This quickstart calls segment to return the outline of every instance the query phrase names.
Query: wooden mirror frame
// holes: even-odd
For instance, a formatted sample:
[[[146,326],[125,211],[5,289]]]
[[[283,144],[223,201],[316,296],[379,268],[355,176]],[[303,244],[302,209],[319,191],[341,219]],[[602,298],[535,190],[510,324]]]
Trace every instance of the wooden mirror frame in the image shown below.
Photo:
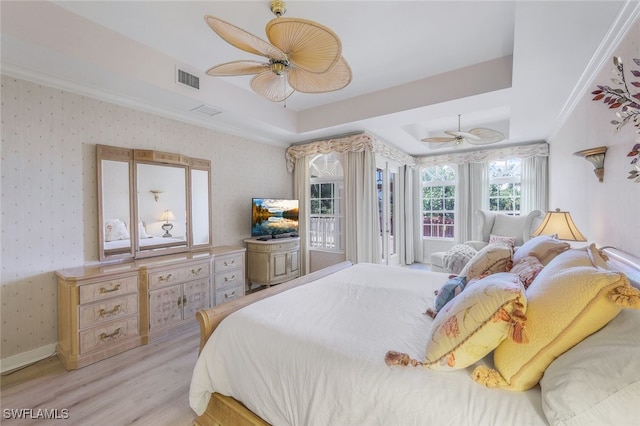
[[[212,236],[211,173],[209,160],[188,157],[178,154],[149,150],[130,149],[96,144],[97,173],[99,258],[101,262],[108,262],[150,257],[209,248],[212,246]],[[153,197],[159,194],[152,193],[138,194],[138,166],[142,164],[173,167],[183,169],[185,190],[184,205],[185,222],[184,244],[173,242],[142,249],[140,243],[139,217],[139,197],[146,196]],[[121,185],[125,179],[120,179],[120,183],[104,178],[105,161],[127,163],[128,192],[127,197],[129,205],[124,213],[124,201],[114,217],[105,217],[105,208],[108,203],[105,198],[111,183]],[[129,233],[129,247],[125,246],[110,253],[105,247],[106,239],[105,220],[122,219]],[[198,204],[200,211],[199,223],[206,223],[200,231],[199,243],[194,244],[194,232],[193,228],[194,218],[194,203],[192,171],[206,171],[206,200],[201,200],[205,195],[202,187],[195,197],[202,201]],[[117,189],[123,194],[125,190],[121,187]]]

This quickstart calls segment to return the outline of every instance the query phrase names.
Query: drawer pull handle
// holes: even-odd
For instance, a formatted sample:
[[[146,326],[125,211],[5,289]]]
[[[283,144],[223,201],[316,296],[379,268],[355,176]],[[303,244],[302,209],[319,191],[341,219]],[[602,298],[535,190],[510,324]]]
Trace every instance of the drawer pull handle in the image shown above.
[[[158,277],[158,281],[162,282],[163,281],[169,281],[171,279],[172,275],[171,273],[165,276],[160,276]]]
[[[182,305],[186,305],[187,301],[187,299],[186,295],[183,295],[178,297],[177,304],[178,306]]]
[[[121,328],[117,328],[115,331],[109,334],[104,333],[104,332],[99,335],[100,340],[104,341],[110,339],[114,338],[120,335],[121,333]]]
[[[226,282],[235,280],[235,275],[230,276],[232,277],[226,277],[225,275],[224,280]]]
[[[235,297],[236,292],[235,290],[230,294],[225,293],[224,295],[225,299],[231,298]]]
[[[235,259],[233,260],[229,261],[231,262],[224,261],[224,266],[231,266],[235,264]]]
[[[119,290],[121,286],[120,284],[116,284],[113,288],[109,289],[103,288],[105,287],[100,287],[99,292],[101,294],[109,293],[114,292]]]
[[[100,309],[99,314],[99,318],[101,318],[107,316],[111,316],[117,314],[121,309],[121,305],[116,305],[112,310],[108,311],[107,311],[104,309]]]
[[[191,270],[191,274],[193,275],[197,275],[202,271],[202,267],[198,268],[197,270],[193,269]]]

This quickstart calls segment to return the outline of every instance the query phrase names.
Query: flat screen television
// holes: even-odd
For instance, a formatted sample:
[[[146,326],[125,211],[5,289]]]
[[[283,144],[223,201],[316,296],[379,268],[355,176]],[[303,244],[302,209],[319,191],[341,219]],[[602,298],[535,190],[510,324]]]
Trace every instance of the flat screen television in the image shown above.
[[[270,237],[274,238],[278,236],[298,235],[298,200],[284,199],[252,198],[252,218],[251,237]]]

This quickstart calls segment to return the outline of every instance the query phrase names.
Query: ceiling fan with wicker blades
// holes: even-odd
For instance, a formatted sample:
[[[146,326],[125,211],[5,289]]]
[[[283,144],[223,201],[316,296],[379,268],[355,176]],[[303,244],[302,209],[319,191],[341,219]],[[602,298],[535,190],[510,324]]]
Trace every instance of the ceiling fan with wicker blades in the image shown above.
[[[474,128],[466,132],[461,131],[460,124],[461,115],[458,115],[458,131],[444,131],[449,137],[430,137],[421,140],[424,142],[440,144],[442,145],[435,147],[439,148],[451,145],[456,145],[465,142],[474,145],[484,145],[498,142],[504,140],[504,135],[501,133],[495,130],[487,128]]]
[[[330,29],[313,21],[299,18],[286,18],[282,17],[286,10],[286,4],[282,1],[271,1],[270,8],[276,17],[267,23],[266,28],[267,42],[227,22],[209,15],[205,16],[205,21],[220,37],[235,47],[247,52],[265,57],[268,61],[238,60],[214,66],[205,73],[211,76],[229,76],[254,75],[250,83],[252,90],[271,101],[276,102],[283,101],[296,91],[304,93],[323,93],[342,89],[351,82],[351,69],[342,55],[342,44],[337,35]]]

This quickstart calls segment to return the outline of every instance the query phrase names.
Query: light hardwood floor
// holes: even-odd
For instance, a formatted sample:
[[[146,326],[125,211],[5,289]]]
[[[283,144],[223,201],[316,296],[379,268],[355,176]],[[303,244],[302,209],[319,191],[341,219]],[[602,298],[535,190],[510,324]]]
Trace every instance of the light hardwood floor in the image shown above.
[[[188,405],[188,394],[193,368],[197,357],[199,342],[199,331],[197,326],[185,332],[129,351],[74,371],[66,371],[55,355],[23,369],[1,377],[0,403],[2,408],[0,423],[8,425],[108,425],[169,425],[173,426],[192,425],[196,415]],[[5,409],[24,409],[43,409],[68,409],[69,418],[56,420],[6,420]]]

